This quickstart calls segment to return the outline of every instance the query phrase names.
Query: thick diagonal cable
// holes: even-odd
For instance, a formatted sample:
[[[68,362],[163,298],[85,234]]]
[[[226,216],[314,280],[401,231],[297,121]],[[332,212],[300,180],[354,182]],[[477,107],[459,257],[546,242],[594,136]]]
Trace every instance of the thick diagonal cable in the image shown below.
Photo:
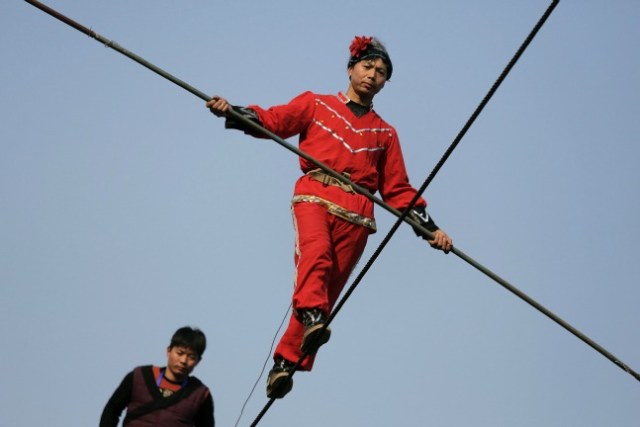
[[[416,195],[398,218],[346,292],[336,305],[319,335],[328,327],[372,266],[404,220],[410,210],[421,196],[475,121],[494,94],[550,15],[560,0],[551,3],[525,40],[470,117],[447,150],[419,189]],[[468,256],[460,250],[454,247],[451,251],[516,295],[546,315],[608,358],[624,370],[640,381],[640,376],[603,348],[556,315],[502,278]],[[274,402],[276,398],[271,398],[250,426],[255,427],[266,412]],[[309,355],[304,352],[289,373],[289,377],[293,376],[302,362]]]
[[[524,41],[465,124],[427,178],[418,190],[416,195],[395,222],[351,285],[337,304],[318,335],[322,334],[328,327],[372,266],[404,220],[410,211],[460,142],[509,73],[558,4],[560,0],[553,0]],[[622,369],[630,374],[640,381],[640,375],[633,370],[608,351],[542,305],[499,276],[455,247],[450,251],[465,261],[538,310],[596,350]],[[250,426],[255,427],[276,399],[272,397],[267,403]],[[309,353],[304,353],[290,370],[289,379],[293,376]],[[424,233],[429,239],[433,236],[429,233]]]
[[[418,222],[407,216],[408,210],[400,212],[372,194],[366,189],[354,183],[344,176],[290,144],[275,134],[243,116],[235,111],[230,110],[228,115],[248,127],[268,137],[288,150],[309,161],[331,176],[346,184],[350,185],[358,192],[368,198],[374,203],[396,216],[398,220],[392,229],[396,230],[402,221],[407,223],[431,240],[433,234],[421,226]],[[484,266],[474,260],[459,249],[455,247],[450,251],[546,315],[582,340],[622,369],[640,381],[640,375],[602,347],[581,333],[547,309]],[[193,94],[205,101],[209,101],[211,97],[119,45],[36,0],[25,0],[25,1],[57,19],[135,61],[152,71]],[[336,307],[336,309],[341,308],[345,301],[344,297]],[[348,297],[352,292],[350,288],[344,296]],[[420,188],[419,194],[426,189],[426,185]],[[551,6],[555,7],[558,1],[554,1]],[[332,312],[330,320],[334,317]]]

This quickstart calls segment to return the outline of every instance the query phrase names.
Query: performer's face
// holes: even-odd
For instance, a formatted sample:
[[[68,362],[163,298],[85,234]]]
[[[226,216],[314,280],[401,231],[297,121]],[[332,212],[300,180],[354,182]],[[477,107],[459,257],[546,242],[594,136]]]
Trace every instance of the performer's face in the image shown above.
[[[360,61],[348,68],[348,72],[350,81],[350,88],[362,101],[371,102],[373,98],[384,86],[387,79],[387,75],[388,71],[387,66],[381,58],[373,58],[366,60]]]
[[[185,347],[174,346],[167,349],[167,368],[166,375],[169,380],[179,382],[185,379],[190,374],[200,361],[200,358],[196,352],[189,348]]]

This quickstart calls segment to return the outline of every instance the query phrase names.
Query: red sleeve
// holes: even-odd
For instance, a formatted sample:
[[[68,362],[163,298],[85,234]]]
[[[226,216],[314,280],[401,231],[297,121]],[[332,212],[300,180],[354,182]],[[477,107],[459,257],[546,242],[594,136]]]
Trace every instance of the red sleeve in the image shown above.
[[[410,185],[398,137],[394,129],[391,142],[381,157],[379,165],[379,190],[383,200],[398,210],[404,210],[409,204],[413,198],[417,194],[417,190]],[[419,198],[414,206],[419,206],[426,207],[427,203],[423,198]]]
[[[273,106],[267,109],[254,105],[247,106],[256,112],[262,125],[267,129],[282,138],[285,139],[303,132],[311,125],[313,119],[315,108],[315,95],[311,92],[307,91],[292,99],[288,104]]]

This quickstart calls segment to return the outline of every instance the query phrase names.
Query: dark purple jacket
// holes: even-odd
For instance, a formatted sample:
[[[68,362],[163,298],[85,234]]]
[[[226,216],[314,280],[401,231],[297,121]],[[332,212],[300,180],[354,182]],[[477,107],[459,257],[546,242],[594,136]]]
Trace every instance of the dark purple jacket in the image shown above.
[[[213,401],[209,389],[199,380],[195,377],[190,377],[186,385],[181,389],[168,397],[163,397],[158,388],[151,365],[136,368],[126,376],[105,407],[101,418],[100,427],[116,427],[122,410],[126,407],[128,411],[122,426],[131,427],[194,427],[214,427],[213,408]]]

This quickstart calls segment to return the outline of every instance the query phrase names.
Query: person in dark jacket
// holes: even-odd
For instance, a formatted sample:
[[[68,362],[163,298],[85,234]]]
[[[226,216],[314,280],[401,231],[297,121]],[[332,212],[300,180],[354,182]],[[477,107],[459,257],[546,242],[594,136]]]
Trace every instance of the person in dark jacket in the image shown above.
[[[206,347],[206,337],[202,331],[189,327],[182,327],[175,332],[167,349],[167,365],[163,367],[149,365],[137,367],[126,375],[105,406],[100,421],[99,427],[116,427],[123,411],[126,407],[126,414],[122,426],[131,427],[149,427],[153,426],[172,427],[213,427],[215,423],[213,398],[209,389],[198,378],[189,375],[201,360]]]

